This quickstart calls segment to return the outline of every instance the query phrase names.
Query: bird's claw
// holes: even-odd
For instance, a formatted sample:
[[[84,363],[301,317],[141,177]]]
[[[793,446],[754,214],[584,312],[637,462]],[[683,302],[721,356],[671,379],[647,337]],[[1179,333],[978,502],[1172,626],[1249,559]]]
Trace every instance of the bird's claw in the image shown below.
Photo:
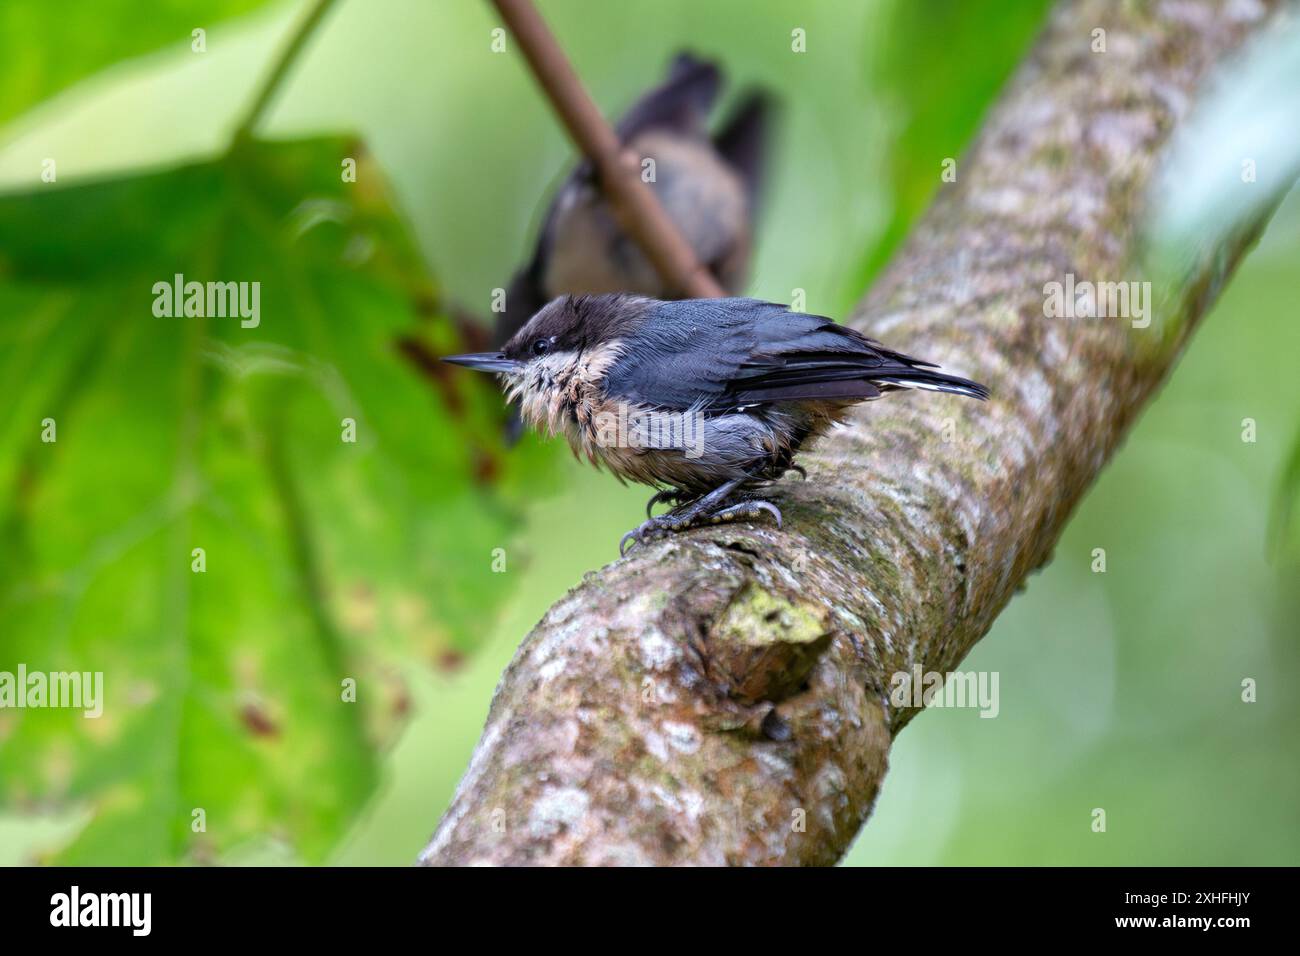
[[[713,523],[740,520],[746,518],[758,518],[764,511],[772,515],[779,530],[782,526],[782,515],[778,507],[766,500],[755,499],[741,502],[715,512],[709,516],[709,521]]]
[[[689,527],[689,522],[672,519],[672,512],[661,516],[649,518],[639,526],[625,533],[620,540],[619,548],[620,552],[620,557],[625,556],[630,543],[639,544],[650,538]]]
[[[758,517],[765,511],[775,519],[778,529],[782,527],[782,514],[774,504],[766,500],[750,499],[712,511],[689,513],[689,506],[682,512],[670,512],[664,515],[650,518],[637,527],[625,533],[619,543],[620,557],[625,556],[631,544],[640,544],[651,538],[696,527]]]

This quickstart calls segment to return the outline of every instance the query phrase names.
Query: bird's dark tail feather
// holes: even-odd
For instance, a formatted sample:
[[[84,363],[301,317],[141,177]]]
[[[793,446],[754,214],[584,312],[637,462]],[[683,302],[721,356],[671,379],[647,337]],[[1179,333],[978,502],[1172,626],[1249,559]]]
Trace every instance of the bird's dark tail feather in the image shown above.
[[[748,92],[733,110],[715,139],[716,149],[742,178],[751,207],[756,207],[764,186],[766,169],[777,119],[777,104],[773,98],[760,89]]]
[[[672,129],[686,134],[703,126],[722,85],[722,74],[716,63],[696,57],[686,51],[675,56],[666,80],[643,95],[618,122],[615,130],[624,143],[651,128]]]
[[[913,388],[968,396],[982,401],[988,399],[990,394],[987,387],[970,380],[931,369],[919,368],[910,368],[895,373],[871,376],[871,381],[883,384],[888,384],[903,388]]]

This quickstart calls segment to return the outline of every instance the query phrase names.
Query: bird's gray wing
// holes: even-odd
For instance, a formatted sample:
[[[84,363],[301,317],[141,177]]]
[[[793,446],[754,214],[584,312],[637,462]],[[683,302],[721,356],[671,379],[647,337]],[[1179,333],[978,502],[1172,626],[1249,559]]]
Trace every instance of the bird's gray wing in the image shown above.
[[[924,372],[928,365],[889,349],[828,318],[789,311],[785,306],[745,297],[656,303],[636,331],[624,341],[621,358],[609,369],[605,385],[608,396],[669,409],[723,411],[743,406],[804,399],[847,400],[871,398],[880,395],[879,382],[911,372]]]

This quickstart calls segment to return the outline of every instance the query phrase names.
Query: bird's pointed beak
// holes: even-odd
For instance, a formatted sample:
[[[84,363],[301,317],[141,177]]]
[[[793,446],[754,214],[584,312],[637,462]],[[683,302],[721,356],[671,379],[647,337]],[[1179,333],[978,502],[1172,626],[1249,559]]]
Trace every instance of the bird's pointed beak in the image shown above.
[[[523,363],[513,359],[507,358],[502,352],[487,352],[445,356],[442,361],[481,371],[493,373],[512,373],[521,368]]]

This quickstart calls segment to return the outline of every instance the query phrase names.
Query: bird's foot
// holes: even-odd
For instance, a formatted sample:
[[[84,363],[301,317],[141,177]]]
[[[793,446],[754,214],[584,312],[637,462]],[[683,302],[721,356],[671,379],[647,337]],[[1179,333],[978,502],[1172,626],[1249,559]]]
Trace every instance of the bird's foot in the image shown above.
[[[785,473],[792,471],[800,475],[801,480],[807,480],[807,473],[806,469],[799,465],[795,464],[791,464],[786,468]]]
[[[630,545],[643,543],[668,533],[683,530],[691,526],[688,522],[673,517],[673,511],[660,516],[652,516],[636,528],[630,530],[623,535],[619,544],[620,557],[625,555]]]
[[[695,502],[663,515],[651,518],[624,534],[619,543],[620,556],[625,555],[631,544],[641,544],[666,534],[687,530],[691,528],[760,517],[764,511],[773,516],[779,529],[782,525],[781,511],[769,501],[757,499],[749,499],[734,504],[719,506],[716,502],[710,507],[698,507],[702,502]]]

